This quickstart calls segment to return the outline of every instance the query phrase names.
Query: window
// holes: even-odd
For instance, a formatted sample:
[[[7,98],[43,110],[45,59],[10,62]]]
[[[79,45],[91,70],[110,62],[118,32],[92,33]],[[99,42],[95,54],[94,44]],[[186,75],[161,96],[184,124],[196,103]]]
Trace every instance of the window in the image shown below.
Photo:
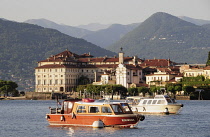
[[[58,80],[56,78],[55,83],[56,84],[58,84]]]
[[[170,98],[166,98],[166,99],[168,103],[172,103],[171,99]]]
[[[147,100],[145,100],[144,99],[143,104],[146,104],[147,102]]]
[[[111,107],[102,107],[102,113],[112,113],[111,109],[109,108]]]
[[[89,113],[98,113],[99,112],[99,108],[94,106],[90,106],[89,109]]]
[[[72,109],[73,105],[72,102],[69,102],[68,104],[68,108],[71,109]]]
[[[86,113],[86,107],[84,106],[78,106],[77,111],[77,113]]]
[[[41,83],[41,80],[38,80],[38,85],[42,84]]]
[[[164,104],[166,102],[163,100],[158,100],[157,104]]]
[[[156,104],[157,100],[153,100],[152,104]]]
[[[114,105],[116,104],[112,105],[111,105],[114,112],[118,113],[122,113],[123,112],[119,105]]]
[[[122,106],[125,112],[127,112],[131,113],[131,111],[129,105],[126,103],[121,103]]]
[[[152,100],[149,100],[147,104],[151,104]]]

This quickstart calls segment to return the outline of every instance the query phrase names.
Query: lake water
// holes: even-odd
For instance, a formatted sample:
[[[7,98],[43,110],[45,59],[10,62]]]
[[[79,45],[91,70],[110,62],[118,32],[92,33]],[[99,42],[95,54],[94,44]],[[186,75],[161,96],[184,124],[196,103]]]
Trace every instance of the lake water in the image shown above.
[[[49,106],[54,107],[56,106],[56,102],[52,100],[45,101],[41,100],[2,100],[0,103],[0,136],[3,137],[66,137],[70,136],[75,137],[98,137],[103,136],[122,137],[161,137],[165,136],[169,137],[210,137],[210,101],[178,100],[179,103],[183,103],[184,106],[180,114],[176,115],[145,115],[145,120],[139,123],[137,127],[133,129],[105,128],[100,129],[87,127],[50,127],[48,123],[45,118],[45,114],[49,112]]]

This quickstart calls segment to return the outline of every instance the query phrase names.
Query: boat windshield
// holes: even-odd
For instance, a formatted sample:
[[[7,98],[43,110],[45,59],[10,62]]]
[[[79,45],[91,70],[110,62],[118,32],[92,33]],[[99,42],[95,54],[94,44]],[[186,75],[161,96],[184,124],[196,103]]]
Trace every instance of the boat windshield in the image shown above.
[[[123,113],[123,111],[119,104],[111,104],[112,110],[113,108],[114,113]]]
[[[130,114],[131,112],[132,114],[132,111],[128,104],[126,103],[121,103],[121,105],[125,112]]]
[[[166,98],[166,99],[168,103],[172,103],[171,99],[170,98]]]

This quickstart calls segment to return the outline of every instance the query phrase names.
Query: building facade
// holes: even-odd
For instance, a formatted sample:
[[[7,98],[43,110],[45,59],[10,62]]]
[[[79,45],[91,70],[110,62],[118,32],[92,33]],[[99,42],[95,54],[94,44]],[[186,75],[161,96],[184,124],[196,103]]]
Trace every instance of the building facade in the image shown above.
[[[140,66],[141,60],[136,57],[124,57],[124,53],[121,51],[119,54],[119,58],[115,57],[98,57],[94,58],[89,54],[78,55],[67,50],[55,55],[50,57],[45,60],[38,62],[38,67],[35,68],[35,92],[67,92],[71,91],[79,85],[82,84],[88,84],[93,83],[102,84],[120,84],[128,88],[132,84],[138,85],[142,80],[143,75],[142,70]]]

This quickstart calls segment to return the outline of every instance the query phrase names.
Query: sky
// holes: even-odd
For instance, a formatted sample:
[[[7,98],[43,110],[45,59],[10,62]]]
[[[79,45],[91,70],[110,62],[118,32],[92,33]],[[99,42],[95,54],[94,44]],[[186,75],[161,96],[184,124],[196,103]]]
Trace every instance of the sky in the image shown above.
[[[210,20],[210,0],[0,0],[0,18],[2,18],[19,22],[23,22],[29,19],[39,19],[43,18],[60,24],[70,25],[71,26],[86,25],[91,23],[110,24],[118,23],[119,24],[126,24],[137,23],[142,22],[148,18],[153,14],[157,12],[165,12],[175,16],[185,16],[197,19]]]

